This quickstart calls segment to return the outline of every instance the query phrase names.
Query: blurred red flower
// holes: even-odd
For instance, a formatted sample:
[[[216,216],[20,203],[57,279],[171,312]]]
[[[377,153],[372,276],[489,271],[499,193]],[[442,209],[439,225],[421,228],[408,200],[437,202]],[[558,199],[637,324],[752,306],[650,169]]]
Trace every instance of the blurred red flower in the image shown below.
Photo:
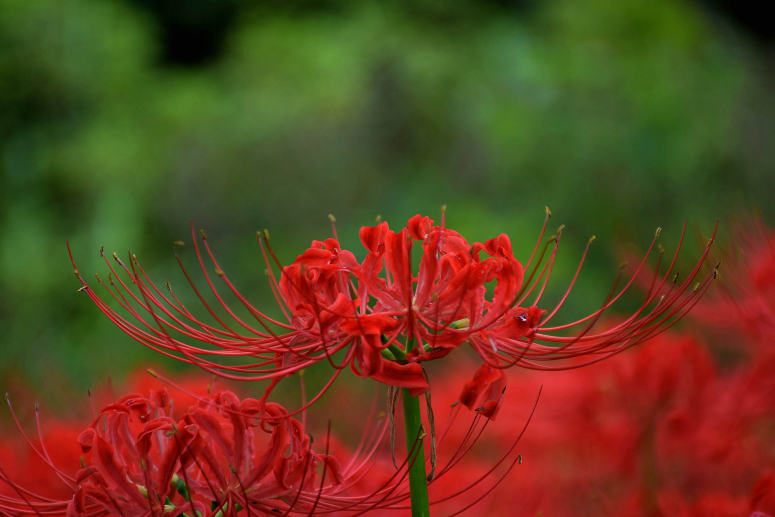
[[[0,515],[119,516],[199,516],[351,514],[401,515],[408,507],[407,454],[395,464],[387,447],[388,422],[384,414],[373,424],[373,408],[353,406],[364,432],[353,451],[353,432],[344,443],[329,431],[316,447],[302,422],[291,417],[283,406],[263,399],[240,398],[228,390],[202,392],[203,381],[187,378],[182,386],[153,374],[176,388],[171,392],[139,376],[132,384],[150,390],[148,395],[130,394],[105,405],[86,428],[54,421],[38,425],[38,438],[28,437],[12,409],[18,428],[15,436],[0,435]],[[433,496],[431,504],[451,513],[470,507],[491,491],[517,462],[515,449],[533,413],[512,429],[511,437],[496,454],[474,461],[475,470],[460,468],[460,461],[467,461],[489,420],[485,414],[476,414],[466,433],[453,433],[448,440],[440,438],[444,460],[427,465],[436,472],[429,482]],[[454,414],[447,425],[460,429]],[[26,440],[30,454],[18,454]],[[335,458],[349,457],[345,463]]]

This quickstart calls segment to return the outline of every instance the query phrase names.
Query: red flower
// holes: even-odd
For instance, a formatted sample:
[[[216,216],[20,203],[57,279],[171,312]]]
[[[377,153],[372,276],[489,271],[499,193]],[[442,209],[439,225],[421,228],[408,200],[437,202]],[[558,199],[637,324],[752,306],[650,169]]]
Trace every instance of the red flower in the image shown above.
[[[150,281],[134,255],[128,267],[114,255],[120,267],[118,271],[108,262],[111,273],[109,284],[99,280],[124,311],[118,313],[93,291],[76,270],[86,292],[107,316],[133,338],[155,350],[226,377],[257,380],[282,378],[321,360],[327,360],[339,371],[348,364],[356,374],[420,393],[429,389],[419,362],[443,357],[466,341],[493,369],[517,365],[537,369],[562,369],[599,361],[647,339],[666,329],[689,310],[709,285],[711,277],[695,283],[700,266],[708,254],[707,247],[698,264],[680,284],[668,280],[674,275],[675,257],[662,278],[655,278],[643,305],[618,325],[598,330],[595,325],[605,311],[618,301],[642,272],[657,238],[622,289],[613,292],[601,308],[576,321],[559,325],[550,324],[569,294],[578,274],[578,269],[562,299],[553,308],[539,308],[556,256],[560,232],[550,238],[540,253],[549,211],[538,241],[525,267],[514,257],[509,238],[504,234],[482,243],[471,244],[457,232],[420,215],[412,217],[404,228],[394,233],[385,222],[361,229],[360,238],[368,253],[360,264],[351,252],[342,250],[337,240],[316,241],[290,265],[283,268],[279,281],[270,273],[270,283],[287,320],[281,323],[253,307],[234,287],[214,257],[203,232],[203,246],[224,286],[242,303],[257,323],[251,324],[238,316],[226,303],[207,270],[196,238],[193,243],[207,286],[229,318],[222,318],[196,287],[185,268],[183,272],[208,313],[216,319],[215,326],[196,319],[171,290],[166,295]],[[272,252],[265,235],[259,239],[269,271]],[[423,248],[417,268],[412,263],[412,249],[416,242]],[[217,358],[253,357],[248,364],[237,365]],[[568,362],[582,355],[585,360]],[[345,354],[335,362],[337,352]]]
[[[407,508],[409,494],[406,458],[396,468],[385,453],[386,419],[369,431],[348,463],[339,463],[328,450],[343,447],[330,435],[315,449],[302,423],[288,416],[288,412],[279,404],[250,399],[241,399],[228,390],[202,396],[186,391],[186,397],[172,397],[164,389],[152,391],[149,396],[131,394],[105,406],[90,425],[78,435],[46,433],[48,439],[35,443],[21,432],[48,470],[31,477],[23,475],[0,454],[0,514],[78,516],[181,516],[223,517],[241,515],[358,514]],[[515,447],[528,423],[524,423],[514,430],[510,444],[495,462],[483,463],[475,479],[455,480],[453,467],[468,453],[486,425],[486,419],[477,414],[465,438],[456,444],[439,443],[452,451],[448,460],[439,463],[431,486],[442,480],[443,495],[435,492],[431,504],[447,506],[456,499],[467,505],[481,497],[476,491],[488,493],[516,463]],[[52,460],[61,449],[72,449],[75,444],[82,453],[78,471],[73,464],[61,468]],[[177,407],[178,400],[195,400],[189,406]],[[422,436],[414,446],[422,446]]]
[[[66,508],[67,515],[178,515],[182,513],[206,515],[233,515],[240,508],[249,508],[256,512],[306,512],[338,492],[344,476],[353,474],[353,468],[342,469],[333,457],[313,451],[310,440],[299,421],[287,417],[287,412],[281,405],[249,399],[241,400],[231,392],[225,391],[201,398],[178,418],[173,417],[174,410],[166,391],[160,390],[148,397],[128,395],[103,408],[93,423],[77,437],[83,452],[82,467],[75,476],[60,475],[73,494],[71,499],[47,500],[4,478],[17,493],[17,498],[0,496],[0,509],[7,511],[64,514]]]

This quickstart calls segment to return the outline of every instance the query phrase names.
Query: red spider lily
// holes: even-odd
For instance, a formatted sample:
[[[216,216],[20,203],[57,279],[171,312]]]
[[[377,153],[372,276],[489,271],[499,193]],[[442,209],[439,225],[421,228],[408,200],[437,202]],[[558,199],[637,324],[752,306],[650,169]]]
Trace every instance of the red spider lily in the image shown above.
[[[669,328],[697,302],[716,273],[696,282],[700,268],[709,253],[710,240],[700,260],[680,284],[675,281],[674,272],[678,250],[661,278],[655,275],[642,306],[618,324],[598,330],[596,323],[644,272],[646,262],[655,247],[658,231],[647,253],[621,289],[613,289],[602,307],[582,319],[559,325],[551,324],[573,287],[588,250],[588,245],[566,292],[554,307],[538,308],[555,262],[561,230],[541,245],[550,215],[548,211],[537,244],[524,267],[514,256],[509,238],[504,234],[483,243],[468,243],[459,233],[422,216],[417,215],[399,232],[392,231],[385,222],[361,229],[360,238],[368,253],[361,263],[334,238],[316,242],[283,271],[279,280],[272,274],[271,259],[281,267],[268,244],[266,233],[259,236],[271,286],[287,321],[279,321],[256,309],[234,286],[216,260],[203,231],[202,248],[194,236],[194,248],[208,289],[228,318],[223,318],[206,300],[179,259],[185,275],[214,324],[196,318],[169,287],[167,294],[152,283],[133,254],[128,267],[114,253],[117,269],[106,259],[111,272],[108,283],[97,277],[123,311],[117,311],[90,288],[76,268],[76,272],[90,298],[119,327],[136,340],[161,353],[226,377],[250,380],[277,380],[320,361],[329,361],[336,371],[326,388],[347,364],[356,374],[395,386],[409,388],[415,396],[429,388],[419,362],[442,357],[467,341],[490,367],[500,369],[514,365],[547,370],[574,368],[612,356]],[[208,256],[219,279],[255,321],[249,323],[228,306],[205,265],[204,254]],[[412,263],[412,247],[419,241],[423,254],[415,273]],[[232,357],[253,358],[248,364],[233,364]]]
[[[148,397],[131,393],[104,407],[91,424],[79,434],[50,435],[36,443],[26,435],[11,411],[25,441],[50,471],[47,478],[40,474],[35,479],[46,479],[46,483],[25,484],[20,478],[30,480],[29,476],[10,475],[7,465],[0,468],[0,514],[88,516],[213,516],[360,514],[377,511],[392,512],[406,508],[409,492],[406,480],[407,460],[396,467],[384,460],[386,422],[376,426],[375,432],[365,435],[349,462],[341,465],[328,451],[333,439],[327,435],[324,454],[315,451],[302,423],[290,417],[280,404],[251,399],[240,399],[228,390],[200,397],[187,390],[185,400],[195,400],[189,407],[176,408],[174,399],[164,389],[152,391]],[[526,421],[504,454],[475,478],[445,491],[445,495],[436,497],[432,504],[446,504],[462,497],[466,507],[480,497],[467,492],[478,489],[486,495],[514,465],[514,448],[527,427]],[[454,446],[448,460],[440,466],[432,483],[450,478],[450,472],[472,448],[488,421],[478,414],[464,439]],[[59,467],[55,462],[56,450],[76,444],[82,452],[80,469]],[[54,482],[59,484],[56,491],[41,492]]]
[[[364,463],[355,461],[342,468],[332,456],[314,451],[301,423],[287,416],[287,411],[278,404],[239,398],[231,392],[225,391],[201,398],[178,418],[165,390],[159,390],[148,397],[132,394],[104,407],[92,424],[77,437],[84,455],[81,459],[82,468],[73,476],[53,464],[44,441],[37,445],[28,439],[30,445],[69,490],[73,497],[56,499],[40,495],[10,479],[4,470],[0,476],[13,490],[10,495],[0,495],[0,511],[44,515],[136,515],[157,516],[168,515],[211,516],[240,515],[305,514],[339,505],[339,493],[363,475]],[[375,451],[384,427],[366,453],[366,458]]]

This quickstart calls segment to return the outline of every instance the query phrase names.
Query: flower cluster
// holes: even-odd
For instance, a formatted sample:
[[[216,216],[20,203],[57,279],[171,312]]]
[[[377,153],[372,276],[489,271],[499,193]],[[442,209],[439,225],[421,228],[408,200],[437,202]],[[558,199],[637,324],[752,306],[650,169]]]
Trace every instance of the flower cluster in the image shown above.
[[[83,290],[114,323],[136,340],[157,351],[225,377],[252,380],[281,379],[322,360],[334,366],[334,378],[348,365],[356,375],[410,390],[416,395],[429,390],[421,362],[443,357],[467,342],[490,368],[501,369],[516,365],[532,369],[555,370],[597,362],[660,333],[685,314],[706,290],[715,274],[696,280],[709,251],[711,238],[699,262],[679,284],[674,280],[678,250],[666,270],[653,277],[642,306],[621,322],[598,330],[600,317],[639,279],[647,276],[645,264],[655,247],[658,230],[646,254],[620,289],[614,288],[599,309],[576,321],[553,325],[554,318],[569,295],[590,247],[585,249],[576,272],[563,296],[555,306],[540,307],[554,265],[562,229],[544,241],[549,211],[532,254],[524,265],[515,258],[508,235],[503,234],[484,242],[470,243],[457,232],[424,216],[414,215],[400,231],[392,231],[386,222],[360,229],[360,239],[367,253],[361,262],[334,238],[315,242],[290,265],[282,267],[269,246],[268,233],[258,234],[271,285],[286,321],[279,321],[256,309],[235,287],[217,261],[203,231],[200,246],[192,229],[194,248],[207,287],[227,317],[221,317],[198,288],[179,259],[185,276],[215,325],[196,318],[168,285],[168,294],[151,282],[136,257],[131,255],[129,266],[114,254],[118,268],[105,259],[111,272],[108,283],[97,277],[123,311],[118,311],[93,290],[76,268]],[[229,307],[203,259],[207,255],[220,281],[256,321],[249,323]],[[413,268],[413,246],[421,246],[420,262]],[[236,364],[229,358],[251,357],[249,364]],[[279,280],[273,273],[272,262],[282,269]],[[485,367],[477,378],[488,378]]]
[[[0,447],[0,514],[21,515],[100,516],[182,516],[221,517],[241,515],[306,515],[382,513],[390,515],[407,507],[407,460],[396,466],[385,458],[387,418],[368,427],[348,461],[340,462],[331,451],[348,449],[329,432],[317,448],[303,423],[291,417],[282,405],[261,399],[241,398],[227,390],[200,395],[161,377],[176,388],[171,394],[166,388],[151,389],[148,395],[132,393],[104,406],[86,428],[78,432],[74,426],[52,421],[45,434],[38,419],[38,439],[27,436],[9,403],[19,431],[36,458],[19,457],[11,437],[3,436]],[[456,443],[430,483],[446,482],[455,465],[470,452],[474,440],[470,436]],[[514,449],[528,424],[523,422],[495,466],[505,464],[504,472],[514,466]],[[432,504],[470,505],[473,498],[458,486],[458,493],[436,499]],[[487,492],[493,488],[494,467],[472,483]],[[478,414],[467,430],[469,435],[478,436],[488,419]]]
[[[18,498],[0,497],[0,508],[10,512],[61,513],[64,506],[68,515],[181,515],[228,515],[230,509],[250,509],[260,513],[275,512],[309,512],[316,504],[325,507],[346,478],[355,475],[353,468],[344,470],[332,456],[314,451],[300,422],[286,417],[287,411],[279,404],[239,398],[232,392],[224,391],[202,398],[177,418],[173,417],[173,405],[167,391],[162,389],[145,396],[130,394],[104,407],[91,425],[80,433],[77,439],[82,451],[82,468],[72,475],[57,467],[50,458],[44,442],[32,447],[72,492],[72,498],[51,501],[6,479],[15,490]]]

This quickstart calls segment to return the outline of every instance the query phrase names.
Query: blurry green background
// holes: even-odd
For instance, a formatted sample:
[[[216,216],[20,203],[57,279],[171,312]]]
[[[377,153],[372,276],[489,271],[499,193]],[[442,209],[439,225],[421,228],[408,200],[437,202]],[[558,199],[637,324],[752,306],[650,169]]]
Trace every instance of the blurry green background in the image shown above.
[[[689,1],[397,2],[264,2],[248,6],[235,0],[172,1],[0,0],[0,388],[27,386],[49,401],[109,378],[122,379],[134,366],[162,362],[113,327],[77,288],[66,253],[67,238],[84,273],[105,272],[97,250],[137,253],[153,278],[184,288],[169,243],[188,237],[190,221],[207,230],[224,269],[258,306],[271,306],[255,241],[255,231],[268,226],[282,260],[289,261],[314,239],[330,235],[327,213],[335,213],[343,243],[358,249],[357,228],[380,214],[397,227],[418,211],[435,217],[446,202],[449,224],[473,240],[509,232],[520,259],[528,256],[548,204],[554,213],[551,227],[566,223],[560,275],[572,267],[591,233],[599,238],[571,306],[587,312],[599,304],[614,277],[618,252],[626,245],[644,250],[656,226],[664,226],[666,247],[670,249],[684,220],[690,222],[689,258],[719,218],[726,233],[731,219],[742,220],[759,211],[772,224],[775,162],[775,69],[770,35],[727,12],[724,5]],[[191,265],[191,245],[182,252]]]

